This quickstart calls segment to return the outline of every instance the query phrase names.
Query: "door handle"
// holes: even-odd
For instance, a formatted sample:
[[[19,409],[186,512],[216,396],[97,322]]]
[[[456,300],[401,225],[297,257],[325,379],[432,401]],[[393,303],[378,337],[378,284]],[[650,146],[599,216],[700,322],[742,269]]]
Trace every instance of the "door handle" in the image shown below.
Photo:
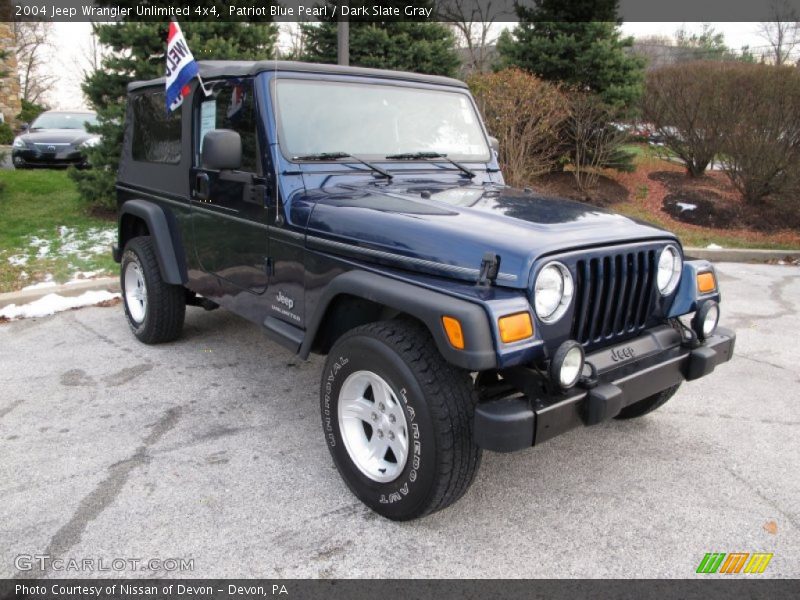
[[[204,172],[200,172],[195,175],[194,197],[200,200],[208,200],[210,195],[210,180],[208,174]]]

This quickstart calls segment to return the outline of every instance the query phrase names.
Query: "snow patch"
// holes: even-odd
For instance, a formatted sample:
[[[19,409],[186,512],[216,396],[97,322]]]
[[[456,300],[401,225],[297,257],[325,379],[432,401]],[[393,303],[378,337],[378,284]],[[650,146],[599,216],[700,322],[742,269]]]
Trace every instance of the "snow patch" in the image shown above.
[[[697,205],[689,203],[679,202],[675,203],[681,210],[681,212],[690,211],[697,209]]]
[[[57,283],[55,282],[52,274],[47,274],[44,279],[44,280],[34,284],[26,286],[21,289],[24,291],[55,287],[57,286]]]
[[[66,282],[66,285],[75,285],[73,284],[81,283],[96,277],[103,272],[99,270],[93,271],[77,271],[72,274],[72,279]]]
[[[0,309],[0,318],[12,319],[44,317],[63,311],[93,305],[120,297],[120,294],[106,291],[88,291],[79,296],[73,297],[66,297],[55,294],[49,294],[31,303],[19,306],[12,304]]]
[[[708,245],[707,244],[706,249],[713,250],[720,250],[724,248],[718,244],[712,243]]]
[[[29,257],[25,255],[13,255],[8,258],[8,262],[14,267],[18,267],[26,265],[28,263]]]

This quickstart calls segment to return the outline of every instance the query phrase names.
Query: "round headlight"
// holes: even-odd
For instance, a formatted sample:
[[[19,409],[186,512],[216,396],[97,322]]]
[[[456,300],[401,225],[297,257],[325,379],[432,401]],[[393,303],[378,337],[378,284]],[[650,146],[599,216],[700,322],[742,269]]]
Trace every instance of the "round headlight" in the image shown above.
[[[574,386],[581,377],[583,370],[585,358],[583,349],[581,345],[575,341],[569,340],[561,345],[556,351],[550,365],[550,377],[552,381],[558,385],[561,389],[566,390]]]
[[[21,137],[15,137],[13,141],[13,147],[16,148],[26,148],[26,144],[22,139]]]
[[[574,293],[574,287],[572,277],[566,266],[557,262],[550,262],[539,271],[534,286],[534,307],[539,319],[546,323],[551,323],[561,318],[568,307]]]
[[[682,271],[682,260],[679,251],[675,247],[670,245],[665,247],[662,251],[659,258],[657,272],[657,285],[661,294],[666,296],[672,293],[678,285]]]

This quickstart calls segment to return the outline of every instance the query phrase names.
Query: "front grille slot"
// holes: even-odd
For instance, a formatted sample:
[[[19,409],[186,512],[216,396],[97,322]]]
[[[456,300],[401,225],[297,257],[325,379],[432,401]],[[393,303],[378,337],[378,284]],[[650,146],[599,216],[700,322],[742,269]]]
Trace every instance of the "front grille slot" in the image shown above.
[[[609,340],[619,336],[625,336],[644,328],[650,315],[655,271],[656,250],[643,250],[580,260],[575,264],[577,272],[575,310],[572,329],[572,338],[586,345]]]

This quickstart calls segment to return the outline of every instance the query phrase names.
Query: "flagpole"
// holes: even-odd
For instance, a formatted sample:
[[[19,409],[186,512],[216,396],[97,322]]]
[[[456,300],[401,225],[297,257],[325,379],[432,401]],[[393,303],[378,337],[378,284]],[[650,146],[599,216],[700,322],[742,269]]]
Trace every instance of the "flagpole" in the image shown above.
[[[200,86],[203,92],[206,97],[211,95],[211,93],[206,87],[199,72],[199,67],[198,72],[196,76],[198,80]],[[178,24],[177,18],[173,16],[170,19],[171,22]]]
[[[204,93],[206,97],[210,96],[211,92],[206,88],[204,83],[201,77],[198,69],[197,79],[198,79],[200,86]]]

